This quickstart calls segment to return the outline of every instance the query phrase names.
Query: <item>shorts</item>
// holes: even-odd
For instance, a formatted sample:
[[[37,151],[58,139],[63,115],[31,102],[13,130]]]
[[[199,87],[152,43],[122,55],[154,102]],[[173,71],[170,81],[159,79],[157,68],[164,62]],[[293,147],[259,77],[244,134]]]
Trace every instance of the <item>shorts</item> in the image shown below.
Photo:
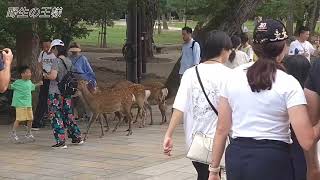
[[[19,121],[32,121],[33,119],[33,112],[32,107],[28,107],[24,108],[16,108],[16,120]]]

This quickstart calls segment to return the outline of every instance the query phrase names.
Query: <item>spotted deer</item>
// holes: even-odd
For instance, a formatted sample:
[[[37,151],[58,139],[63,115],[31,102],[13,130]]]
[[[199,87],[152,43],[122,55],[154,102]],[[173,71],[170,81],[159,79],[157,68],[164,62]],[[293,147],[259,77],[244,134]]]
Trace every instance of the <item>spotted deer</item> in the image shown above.
[[[103,91],[92,93],[88,90],[86,81],[81,80],[78,85],[78,89],[81,93],[81,94],[88,105],[93,114],[90,119],[89,122],[84,140],[86,140],[89,130],[93,122],[99,118],[99,120],[101,127],[101,138],[104,134],[103,125],[101,119],[104,113],[114,113],[119,118],[119,122],[116,125],[113,131],[114,133],[117,129],[120,123],[122,123],[124,114],[128,118],[129,126],[127,137],[132,134],[132,118],[130,113],[133,104],[136,100],[134,95],[127,89],[104,89]]]

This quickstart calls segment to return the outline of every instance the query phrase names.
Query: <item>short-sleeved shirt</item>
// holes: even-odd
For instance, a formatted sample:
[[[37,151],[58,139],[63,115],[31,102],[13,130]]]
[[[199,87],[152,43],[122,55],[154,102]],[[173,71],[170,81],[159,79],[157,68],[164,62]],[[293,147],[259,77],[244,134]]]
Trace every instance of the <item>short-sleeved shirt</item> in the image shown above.
[[[313,55],[315,51],[315,49],[309,41],[307,41],[303,42],[303,43],[297,40],[293,41],[290,45],[289,51],[289,55],[304,55],[304,53],[306,57],[310,62],[311,55]]]
[[[17,79],[15,82],[10,85],[10,89],[14,90],[13,91],[13,93],[12,106],[17,108],[28,107],[32,107],[32,94],[31,94],[35,89],[35,85],[29,80]]]
[[[56,59],[56,56],[52,53],[48,54],[47,52],[42,51],[39,56],[38,58],[38,62],[41,62],[44,70],[47,72],[50,72],[51,71],[51,67],[54,59]]]
[[[254,52],[251,45],[248,45],[248,46],[244,48],[242,47],[240,50],[246,53],[251,61],[254,60]]]
[[[245,52],[240,51],[236,50],[238,51],[235,51],[235,57],[233,61],[231,63],[229,60],[224,64],[228,67],[232,69],[233,69],[243,64],[245,64],[250,62],[250,60],[248,56]]]
[[[67,67],[67,70],[65,67],[61,59],[57,58],[53,60],[52,66],[52,70],[56,70],[58,72],[56,80],[51,80],[50,83],[49,90],[49,94],[61,94],[58,87],[58,81],[59,83],[62,79],[67,73],[70,69],[72,65],[71,61],[70,59],[65,57],[66,58],[62,58],[64,61]]]
[[[230,134],[232,138],[243,137],[253,138],[259,140],[265,139],[272,140],[282,141],[286,143],[292,143],[291,134],[289,126],[290,124],[289,120],[288,109],[294,106],[301,105],[305,105],[306,101],[302,87],[294,77],[280,70],[277,70],[276,75],[275,82],[273,82],[271,90],[264,90],[258,93],[256,92],[252,92],[247,79],[246,70],[235,70],[230,78],[221,94],[222,97],[225,97],[228,101],[232,110],[232,125]]]
[[[317,95],[320,95],[320,77],[319,79],[320,71],[320,60],[319,62],[318,60],[314,62],[311,68],[307,79],[305,83],[305,88],[315,92],[319,94]]]
[[[195,65],[199,64],[201,58],[200,57],[200,46],[198,42],[195,42],[193,47],[192,49],[192,45],[194,41],[193,38],[190,42],[183,44],[182,51],[182,58],[181,58],[179,74],[181,75],[188,69]]]
[[[217,116],[207,101],[197,78],[195,67],[192,67],[185,72],[181,80],[181,83],[174,102],[173,107],[174,108],[183,112],[184,114],[184,121],[185,139],[187,147],[187,150],[190,146],[192,141],[192,135],[196,132],[201,132],[209,136],[214,136],[216,127],[217,120]],[[232,70],[223,65],[224,64],[199,64],[198,67],[199,74],[203,84],[205,90],[212,104],[217,108],[220,92],[223,87],[228,75]]]

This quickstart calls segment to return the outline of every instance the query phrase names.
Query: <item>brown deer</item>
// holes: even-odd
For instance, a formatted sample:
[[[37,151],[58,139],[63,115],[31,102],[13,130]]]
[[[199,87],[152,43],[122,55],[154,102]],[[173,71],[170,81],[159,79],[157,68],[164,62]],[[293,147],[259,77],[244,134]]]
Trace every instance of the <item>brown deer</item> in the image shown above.
[[[117,130],[118,126],[122,123],[124,114],[128,118],[129,126],[127,137],[132,134],[132,118],[130,113],[132,105],[135,101],[135,96],[131,92],[126,89],[111,89],[105,90],[100,92],[92,93],[88,90],[86,81],[81,80],[78,85],[78,89],[81,93],[81,94],[88,105],[93,114],[90,119],[89,122],[84,140],[86,140],[89,130],[93,122],[99,118],[99,120],[101,127],[101,136],[104,136],[104,132],[102,123],[101,119],[103,114],[107,113],[114,113],[119,118],[119,122],[116,125],[113,131],[114,132]]]
[[[161,113],[162,117],[162,120],[161,125],[167,122],[166,111],[167,110],[166,99],[168,95],[168,90],[163,83],[159,82],[147,82],[143,84],[146,90],[150,90],[151,92],[151,94],[148,100],[150,104],[157,104]],[[153,119],[151,114],[151,121],[150,125],[153,125]],[[151,106],[147,107],[151,109]]]
[[[150,90],[151,94],[145,104],[145,107],[149,110],[151,118],[151,122],[150,125],[153,125],[153,122],[152,109],[150,105],[151,104],[157,104],[161,113],[162,117],[162,121],[161,124],[165,124],[163,123],[167,122],[166,111],[167,107],[166,102],[166,98],[168,94],[168,90],[165,86],[165,85],[159,82],[149,82],[147,83],[143,83],[145,90]],[[115,88],[124,88],[129,86],[134,83],[125,80],[124,81],[120,81],[116,83],[111,87]],[[140,114],[140,109],[139,107],[135,122],[137,121],[138,114],[139,116]]]

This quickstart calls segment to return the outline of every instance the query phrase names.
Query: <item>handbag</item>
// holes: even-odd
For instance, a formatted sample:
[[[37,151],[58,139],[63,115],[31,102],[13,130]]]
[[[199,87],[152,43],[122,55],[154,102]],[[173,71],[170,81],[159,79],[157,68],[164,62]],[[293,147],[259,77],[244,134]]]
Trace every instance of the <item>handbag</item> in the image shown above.
[[[187,154],[187,158],[188,158],[194,161],[206,164],[210,164],[212,159],[212,148],[214,140],[214,139],[201,132],[195,132],[193,136],[193,139],[191,145]],[[199,75],[198,68],[197,66],[195,67],[198,80],[202,90],[208,102],[212,109],[216,114],[218,117],[218,112],[211,102],[210,101],[206,93],[201,80],[201,79]],[[221,166],[225,166],[224,158],[224,154],[221,162]]]

